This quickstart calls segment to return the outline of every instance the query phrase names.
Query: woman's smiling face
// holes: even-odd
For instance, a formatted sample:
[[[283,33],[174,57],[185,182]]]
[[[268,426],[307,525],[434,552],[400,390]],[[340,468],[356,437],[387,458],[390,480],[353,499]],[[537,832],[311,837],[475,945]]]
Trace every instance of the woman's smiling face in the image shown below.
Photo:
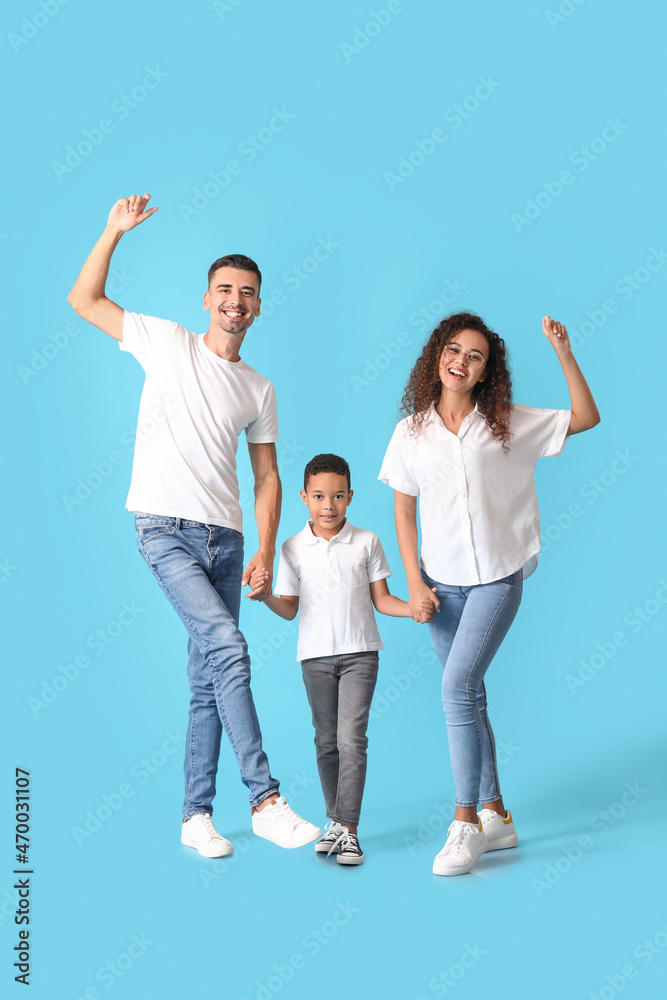
[[[470,392],[477,383],[485,380],[489,350],[489,344],[484,334],[472,329],[464,329],[453,335],[446,343],[441,354],[439,366],[439,376],[444,390],[457,392]],[[482,364],[478,367],[474,366],[476,360],[481,360]]]

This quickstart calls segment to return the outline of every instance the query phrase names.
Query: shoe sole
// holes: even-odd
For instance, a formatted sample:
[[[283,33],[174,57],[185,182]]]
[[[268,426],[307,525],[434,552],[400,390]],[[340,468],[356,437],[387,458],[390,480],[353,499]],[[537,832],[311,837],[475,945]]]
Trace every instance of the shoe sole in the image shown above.
[[[434,861],[432,868],[433,874],[441,876],[453,876],[465,874],[470,872],[479,858],[485,853],[485,850],[481,850],[468,864],[454,868],[447,868],[446,864],[443,866]]]
[[[314,850],[318,853],[324,853],[328,854],[331,846],[324,845],[320,846],[319,844],[315,844]],[[333,849],[335,850],[330,853],[334,854],[338,854],[338,849]]]
[[[314,835],[307,840],[301,842],[285,844],[279,842],[266,834],[253,829],[253,833],[257,836],[270,842],[284,849],[296,849],[307,845],[321,838],[322,834],[322,830],[317,830]]]
[[[210,854],[206,854],[198,848],[196,844],[190,842],[185,840],[181,840],[182,845],[196,850],[201,856],[213,859],[231,855],[234,851],[234,846],[230,844],[230,848],[223,848],[222,853]]]
[[[515,832],[514,834],[509,834],[503,837],[493,839],[488,841],[487,852],[490,851],[513,848],[518,845],[518,836]]]
[[[460,867],[455,870],[446,870],[437,868],[434,864],[432,870],[433,874],[439,876],[453,876],[462,875],[470,872],[474,866],[474,861],[470,865],[462,868]]]
[[[362,864],[364,860],[364,856],[359,857],[349,858],[343,855],[339,854],[337,858],[337,863],[343,865],[351,865],[353,866]]]

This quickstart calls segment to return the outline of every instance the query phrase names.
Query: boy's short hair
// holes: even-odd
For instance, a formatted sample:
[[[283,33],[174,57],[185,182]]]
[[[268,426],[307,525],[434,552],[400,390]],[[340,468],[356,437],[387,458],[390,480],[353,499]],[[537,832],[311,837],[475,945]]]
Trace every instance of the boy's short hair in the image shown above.
[[[208,273],[208,286],[210,289],[211,280],[216,271],[222,267],[230,267],[235,269],[251,271],[257,275],[258,279],[258,291],[261,286],[262,276],[257,264],[250,258],[241,254],[229,254],[214,261],[210,267]]]
[[[346,460],[339,456],[329,453],[325,453],[317,455],[307,463],[304,472],[304,490],[307,490],[307,485],[311,476],[323,473],[331,473],[340,475],[346,477],[348,493],[350,490],[350,469]]]

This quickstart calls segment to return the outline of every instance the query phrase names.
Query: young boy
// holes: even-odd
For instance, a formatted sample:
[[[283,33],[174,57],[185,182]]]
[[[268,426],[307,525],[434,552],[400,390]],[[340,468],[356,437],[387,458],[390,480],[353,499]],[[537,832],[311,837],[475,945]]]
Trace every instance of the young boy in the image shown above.
[[[261,598],[276,614],[291,621],[300,610],[297,652],[312,713],[318,769],[329,820],[324,837],[315,844],[315,851],[337,855],[338,864],[359,865],[365,860],[356,835],[366,774],[367,724],[378,671],[378,650],[383,649],[372,608],[391,616],[411,617],[410,604],[390,594],[386,580],[391,574],[379,539],[373,532],[353,527],[345,516],[352,497],[348,462],[334,454],[320,454],[306,465],[301,497],[311,517],[303,530],[283,543],[274,591],[278,594]],[[252,575],[250,585],[254,591],[260,584],[264,570]],[[421,618],[432,618],[433,606],[423,605]]]

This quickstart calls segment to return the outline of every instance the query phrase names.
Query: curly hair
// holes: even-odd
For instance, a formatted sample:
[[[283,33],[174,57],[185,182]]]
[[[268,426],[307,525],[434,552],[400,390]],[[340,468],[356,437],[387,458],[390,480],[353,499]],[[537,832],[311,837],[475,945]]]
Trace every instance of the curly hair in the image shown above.
[[[304,490],[307,490],[309,481],[312,476],[324,473],[333,473],[346,478],[348,493],[350,489],[350,470],[349,465],[346,460],[337,455],[329,453],[324,453],[317,455],[307,463],[304,472]]]
[[[511,376],[507,361],[505,342],[500,336],[488,328],[478,315],[468,312],[459,312],[444,318],[431,334],[411,372],[402,398],[401,413],[415,417],[411,422],[410,433],[418,434],[431,404],[439,402],[442,387],[439,372],[439,364],[444,347],[460,330],[471,329],[482,334],[488,340],[489,348],[485,379],[475,385],[472,391],[473,400],[493,433],[507,452],[510,435],[510,418],[512,402]]]

